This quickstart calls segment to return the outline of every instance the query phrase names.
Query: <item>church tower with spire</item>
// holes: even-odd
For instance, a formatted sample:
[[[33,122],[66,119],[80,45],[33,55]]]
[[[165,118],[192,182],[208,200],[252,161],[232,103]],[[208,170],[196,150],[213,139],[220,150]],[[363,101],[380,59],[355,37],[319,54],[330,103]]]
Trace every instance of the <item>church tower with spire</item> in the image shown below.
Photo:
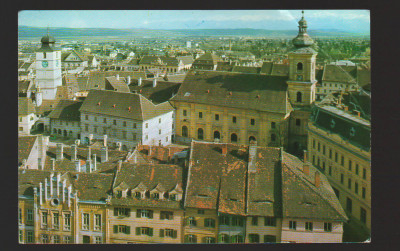
[[[50,100],[56,98],[57,87],[62,85],[61,66],[61,51],[54,45],[56,41],[53,37],[49,35],[49,29],[46,35],[42,37],[41,42],[41,47],[37,50],[36,55],[36,86],[42,90],[43,98],[45,100]]]
[[[307,22],[304,17],[304,11],[302,11],[302,17],[298,23],[299,24],[298,28],[299,28],[298,34],[292,41],[294,49],[288,53],[289,65],[288,94],[291,104],[294,109],[291,115],[289,127],[289,147],[292,152],[301,154],[303,150],[307,148],[307,130],[306,128],[310,114],[311,107],[315,101],[316,86],[317,82],[315,77],[317,52],[311,47],[314,43],[313,39],[307,34]]]

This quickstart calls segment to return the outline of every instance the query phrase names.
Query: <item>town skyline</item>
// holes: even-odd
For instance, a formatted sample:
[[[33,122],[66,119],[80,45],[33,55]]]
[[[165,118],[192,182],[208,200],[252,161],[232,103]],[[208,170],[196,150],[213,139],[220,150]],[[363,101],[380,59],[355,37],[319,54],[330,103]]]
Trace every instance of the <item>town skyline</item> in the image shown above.
[[[181,10],[177,11],[169,10],[126,10],[88,11],[84,10],[76,11],[72,10],[54,11],[37,11],[25,10],[18,13],[19,21],[18,26],[42,27],[59,28],[101,28],[124,29],[234,29],[245,29],[292,30],[297,28],[297,21],[301,16],[301,10]],[[327,30],[331,29],[349,31],[366,32],[370,32],[370,14],[369,10],[305,10],[309,24],[314,30]]]

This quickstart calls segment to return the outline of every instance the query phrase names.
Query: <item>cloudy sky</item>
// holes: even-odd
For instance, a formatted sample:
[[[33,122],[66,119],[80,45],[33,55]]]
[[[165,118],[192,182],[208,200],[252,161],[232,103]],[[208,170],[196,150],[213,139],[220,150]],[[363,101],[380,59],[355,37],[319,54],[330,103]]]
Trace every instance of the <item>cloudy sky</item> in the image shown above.
[[[71,11],[67,10],[57,11],[32,11],[27,10],[19,12],[18,19],[19,25],[42,27],[96,28],[138,28],[161,29],[207,29],[230,28],[246,28],[280,30],[297,29],[297,22],[301,17],[301,10],[181,10],[177,11],[169,10],[116,10],[100,11],[96,10],[92,11]],[[305,10],[305,17],[308,22],[309,29],[336,29],[345,31],[360,32],[369,32],[370,26],[370,12],[367,10]]]

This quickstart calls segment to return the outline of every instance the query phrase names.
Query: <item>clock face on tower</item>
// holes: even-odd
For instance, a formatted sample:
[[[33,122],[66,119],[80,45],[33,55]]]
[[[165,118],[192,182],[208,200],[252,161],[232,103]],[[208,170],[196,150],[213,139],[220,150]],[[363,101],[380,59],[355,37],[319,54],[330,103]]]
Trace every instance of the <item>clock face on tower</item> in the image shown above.
[[[48,65],[48,62],[46,61],[42,61],[42,65],[45,69]]]

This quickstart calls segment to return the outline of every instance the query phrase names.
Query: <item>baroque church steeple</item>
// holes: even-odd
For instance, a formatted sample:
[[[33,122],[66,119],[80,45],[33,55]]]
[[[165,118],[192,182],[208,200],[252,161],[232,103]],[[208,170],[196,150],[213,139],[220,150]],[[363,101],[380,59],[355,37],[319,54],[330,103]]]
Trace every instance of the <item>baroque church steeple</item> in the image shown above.
[[[304,47],[308,47],[314,44],[314,42],[312,38],[307,34],[307,22],[304,17],[304,9],[302,12],[302,17],[300,21],[298,22],[299,26],[298,25],[299,31],[297,37],[292,40],[293,45],[298,48]]]

